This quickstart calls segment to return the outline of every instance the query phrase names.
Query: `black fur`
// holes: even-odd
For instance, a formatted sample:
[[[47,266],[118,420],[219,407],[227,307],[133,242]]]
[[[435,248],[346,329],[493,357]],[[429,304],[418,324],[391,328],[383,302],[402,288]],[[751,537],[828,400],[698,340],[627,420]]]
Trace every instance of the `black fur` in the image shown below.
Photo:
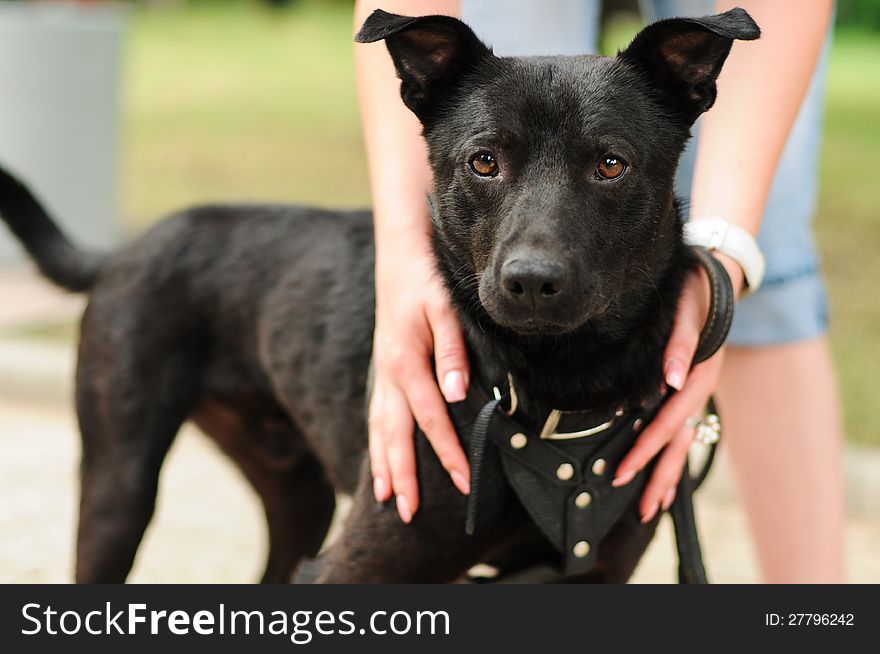
[[[75,292],[82,292],[90,289],[98,274],[103,261],[102,257],[77,250],[67,238],[50,219],[43,208],[21,182],[0,168],[0,214],[12,232],[25,247],[44,275],[63,288]]]
[[[6,173],[0,175],[0,213],[51,279],[72,290],[92,289],[83,322],[77,377],[77,406],[83,439],[82,492],[77,563],[78,581],[124,580],[151,515],[161,462],[182,421],[192,418],[234,459],[263,498],[269,527],[270,551],[264,581],[286,581],[301,559],[317,553],[334,508],[334,489],[356,494],[343,538],[329,550],[318,573],[320,581],[450,581],[493,552],[526,561],[545,555],[546,546],[497,470],[487,465],[478,536],[468,538],[463,531],[465,498],[456,491],[421,433],[416,440],[422,507],[409,527],[372,499],[363,411],[374,315],[372,225],[367,212],[342,213],[295,207],[202,207],[174,216],[101,265],[74,250],[25,189]],[[512,374],[526,413],[538,424],[549,409],[602,409],[653,397],[662,381],[661,358],[685,275],[694,263],[681,240],[681,217],[673,193],[673,175],[694,118],[715,100],[714,82],[734,38],[755,38],[758,30],[742,10],[703,19],[672,19],[649,27],[616,57],[496,58],[461,21],[446,17],[409,18],[376,11],[356,37],[361,43],[385,39],[401,80],[402,98],[422,121],[434,175],[432,202],[437,263],[463,324],[475,377],[494,383]],[[634,504],[599,550],[599,567],[582,581],[624,581],[652,535],[655,523],[642,526]],[[496,174],[481,177],[470,164],[475,155],[491,155]],[[610,182],[598,173],[607,162],[626,162],[623,174]],[[463,442],[468,440],[468,417],[455,416]]]

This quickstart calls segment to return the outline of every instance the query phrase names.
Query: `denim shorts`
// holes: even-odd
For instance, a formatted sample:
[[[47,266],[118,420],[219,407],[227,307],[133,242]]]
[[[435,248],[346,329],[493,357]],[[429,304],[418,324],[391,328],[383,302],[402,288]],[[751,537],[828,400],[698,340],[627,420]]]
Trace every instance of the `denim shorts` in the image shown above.
[[[758,346],[799,341],[824,334],[827,328],[827,302],[812,226],[818,194],[818,158],[822,131],[824,82],[829,36],[775,174],[757,241],[767,258],[767,271],[762,288],[738,301],[728,342],[734,345]],[[593,53],[597,51],[601,8],[600,0],[508,0],[502,4],[488,0],[461,0],[462,17],[498,55],[516,56]],[[642,15],[649,21],[672,16],[695,16],[713,13],[714,2],[710,0],[640,0]],[[692,139],[682,158],[676,180],[677,193],[682,197],[689,198],[696,139]],[[699,121],[693,133],[698,139]]]

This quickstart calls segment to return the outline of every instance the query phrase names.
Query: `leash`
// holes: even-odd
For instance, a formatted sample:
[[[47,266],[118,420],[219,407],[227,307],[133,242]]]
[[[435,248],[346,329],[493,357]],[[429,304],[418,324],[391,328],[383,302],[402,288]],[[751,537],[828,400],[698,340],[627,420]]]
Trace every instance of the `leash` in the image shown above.
[[[507,394],[503,397],[496,387],[495,398],[483,404],[474,422],[470,442],[471,492],[467,501],[465,530],[470,536],[475,532],[479,505],[481,473],[487,441],[492,440],[500,451],[505,475],[533,521],[553,545],[563,553],[565,574],[588,572],[595,563],[598,546],[629,505],[634,495],[645,484],[648,469],[643,470],[623,488],[611,488],[609,474],[633,444],[641,427],[652,419],[673,393],[673,389],[651,407],[616,411],[612,417],[586,429],[561,434],[555,431],[564,412],[552,411],[539,435],[531,434],[514,419],[517,398],[510,379]],[[699,473],[692,478],[686,462],[670,512],[673,520],[679,559],[679,583],[708,584],[697,532],[692,495],[705,479],[714,460],[716,444],[711,442],[708,455]],[[703,248],[694,246],[695,259],[706,271],[710,281],[710,306],[692,365],[710,358],[724,343],[732,320],[734,295],[732,285],[723,265]],[[502,405],[509,396],[510,408],[505,412]],[[553,441],[565,442],[566,449],[555,445]],[[589,412],[569,412],[593,417]]]
[[[701,246],[691,246],[698,262],[706,272],[710,283],[710,303],[707,319],[701,331],[698,345],[693,359],[692,366],[708,359],[723,345],[729,332],[733,316],[735,296],[731,281],[724,266],[705,248]]]
[[[713,442],[709,447],[709,452],[700,472],[692,479],[687,462],[679,482],[676,497],[670,509],[674,525],[679,562],[679,582],[685,584],[704,584],[708,583],[698,536],[693,503],[693,493],[705,480],[715,458],[718,442]],[[703,247],[695,246],[693,250],[699,262],[706,272],[710,283],[710,305],[707,320],[702,330],[692,366],[705,361],[717,352],[723,344],[729,332],[734,310],[734,292],[730,278],[722,264]],[[709,398],[710,411],[714,410],[714,400]]]

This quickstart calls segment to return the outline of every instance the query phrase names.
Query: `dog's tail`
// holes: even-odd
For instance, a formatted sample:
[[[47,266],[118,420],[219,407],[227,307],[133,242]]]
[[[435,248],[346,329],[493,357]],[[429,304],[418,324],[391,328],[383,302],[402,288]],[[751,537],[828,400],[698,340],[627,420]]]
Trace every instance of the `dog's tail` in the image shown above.
[[[0,216],[37,264],[42,274],[59,286],[74,292],[88,291],[97,278],[105,257],[85,252],[74,246],[52,220],[43,207],[24,184],[0,166]]]

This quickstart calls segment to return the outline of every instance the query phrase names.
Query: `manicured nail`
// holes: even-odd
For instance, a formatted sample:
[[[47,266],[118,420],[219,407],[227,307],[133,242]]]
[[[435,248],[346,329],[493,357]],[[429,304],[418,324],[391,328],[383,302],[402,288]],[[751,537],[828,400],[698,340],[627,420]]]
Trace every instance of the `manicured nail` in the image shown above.
[[[667,362],[666,369],[665,380],[668,386],[680,391],[684,385],[685,373],[683,364],[678,359],[671,359]]]
[[[411,512],[407,501],[405,497],[398,495],[396,501],[397,509],[401,519],[405,524],[409,524],[412,519],[412,512]]]
[[[465,382],[463,374],[459,371],[450,371],[444,376],[443,383],[443,393],[447,402],[453,403],[463,401],[466,396]]]
[[[465,495],[469,494],[469,484],[464,475],[460,472],[456,470],[451,472],[451,478],[453,482],[456,487],[461,493]]]
[[[676,493],[676,488],[672,486],[666,493],[662,501],[661,507],[663,511],[667,511],[671,506],[674,500]]]
[[[636,471],[627,471],[623,472],[619,472],[616,478],[612,482],[612,487],[620,487],[625,485],[632,481],[636,474]]]
[[[388,499],[388,488],[384,479],[378,477],[373,480],[373,489],[375,498],[380,504]]]
[[[656,502],[652,507],[642,518],[641,523],[646,524],[652,520],[656,515],[660,507],[660,502]]]

